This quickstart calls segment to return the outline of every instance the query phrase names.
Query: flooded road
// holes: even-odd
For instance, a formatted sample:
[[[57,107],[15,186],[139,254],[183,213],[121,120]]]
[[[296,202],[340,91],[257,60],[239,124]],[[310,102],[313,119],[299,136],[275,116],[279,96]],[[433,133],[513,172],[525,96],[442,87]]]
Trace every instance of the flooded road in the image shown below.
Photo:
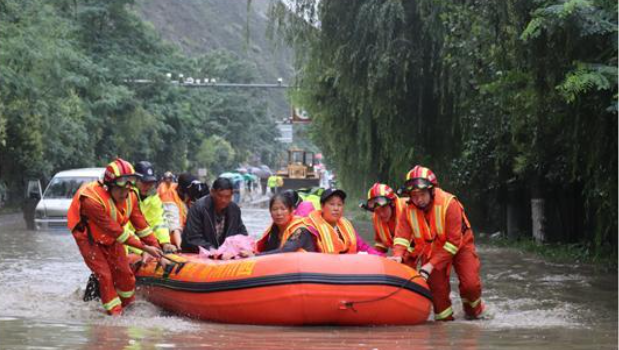
[[[528,349],[617,349],[617,273],[601,273],[588,266],[572,266],[547,262],[534,256],[508,249],[480,246],[479,253],[482,263],[482,280],[484,284],[484,297],[489,309],[490,319],[481,321],[464,321],[458,295],[452,294],[458,321],[446,324],[432,323],[411,327],[272,327],[211,324],[171,315],[141,299],[121,318],[107,318],[98,302],[84,303],[81,299],[89,273],[80,256],[74,241],[68,232],[27,232],[21,215],[0,216],[0,349],[246,349]],[[260,235],[269,221],[267,211],[262,209],[244,209],[243,216],[249,231],[255,235]]]

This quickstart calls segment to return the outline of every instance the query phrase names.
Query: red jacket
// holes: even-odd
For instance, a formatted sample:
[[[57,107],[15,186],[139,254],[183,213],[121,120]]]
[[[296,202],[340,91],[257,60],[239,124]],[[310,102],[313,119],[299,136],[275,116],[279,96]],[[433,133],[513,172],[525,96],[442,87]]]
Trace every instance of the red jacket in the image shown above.
[[[147,244],[158,247],[159,245],[152,231],[142,213],[137,202],[137,198],[135,192],[130,192],[126,201],[120,204],[115,203],[100,183],[94,182],[81,187],[74,197],[68,212],[68,227],[74,235],[88,234],[88,230],[94,242],[99,244],[110,245],[116,242],[127,244],[136,248],[142,249],[143,245],[141,241],[130,235],[125,226],[128,222],[132,223],[138,236]],[[89,230],[83,225],[82,218],[86,219]]]
[[[426,254],[423,262],[430,262],[437,270],[446,267],[461,246],[473,243],[473,234],[461,203],[452,195],[438,188],[435,191],[435,198],[432,204],[423,212],[424,222],[420,222],[421,239],[414,239],[414,234],[411,225],[411,211],[414,215],[420,211],[412,204],[403,212],[396,229],[394,252],[394,256],[403,256],[406,249],[404,242],[413,242],[415,246],[414,254]]]

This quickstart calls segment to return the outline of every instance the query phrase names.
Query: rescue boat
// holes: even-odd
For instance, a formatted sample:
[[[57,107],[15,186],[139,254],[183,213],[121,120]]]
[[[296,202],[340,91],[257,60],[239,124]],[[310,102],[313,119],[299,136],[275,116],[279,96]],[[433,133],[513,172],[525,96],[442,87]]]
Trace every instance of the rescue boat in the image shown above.
[[[413,325],[425,322],[428,318],[431,308],[431,294],[425,281],[414,269],[381,257],[362,254],[285,253],[225,261],[201,259],[196,255],[189,254],[169,255],[174,264],[163,267],[154,261],[144,265],[135,272],[139,293],[149,301],[173,313],[199,319],[222,323],[265,325]]]

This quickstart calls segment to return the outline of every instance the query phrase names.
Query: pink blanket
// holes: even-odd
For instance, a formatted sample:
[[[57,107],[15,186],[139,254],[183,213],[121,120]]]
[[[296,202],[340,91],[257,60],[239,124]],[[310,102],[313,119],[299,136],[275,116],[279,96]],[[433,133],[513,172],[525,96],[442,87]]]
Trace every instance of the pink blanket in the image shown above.
[[[240,235],[229,236],[218,249],[211,248],[207,249],[199,246],[199,258],[208,259],[217,259],[226,260],[251,256],[255,251],[256,244],[254,238],[239,234]]]

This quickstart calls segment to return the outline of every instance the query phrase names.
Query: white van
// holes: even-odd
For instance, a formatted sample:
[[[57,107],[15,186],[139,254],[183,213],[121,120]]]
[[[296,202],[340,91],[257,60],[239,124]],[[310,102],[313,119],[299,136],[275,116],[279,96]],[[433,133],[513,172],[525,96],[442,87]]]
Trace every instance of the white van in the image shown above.
[[[30,198],[35,197],[41,198],[36,206],[34,216],[34,229],[41,230],[67,229],[67,213],[73,197],[82,184],[98,180],[102,180],[105,170],[104,168],[85,168],[62,171],[56,174],[52,179],[43,193],[41,193],[41,183],[37,181],[28,183],[28,193]]]

